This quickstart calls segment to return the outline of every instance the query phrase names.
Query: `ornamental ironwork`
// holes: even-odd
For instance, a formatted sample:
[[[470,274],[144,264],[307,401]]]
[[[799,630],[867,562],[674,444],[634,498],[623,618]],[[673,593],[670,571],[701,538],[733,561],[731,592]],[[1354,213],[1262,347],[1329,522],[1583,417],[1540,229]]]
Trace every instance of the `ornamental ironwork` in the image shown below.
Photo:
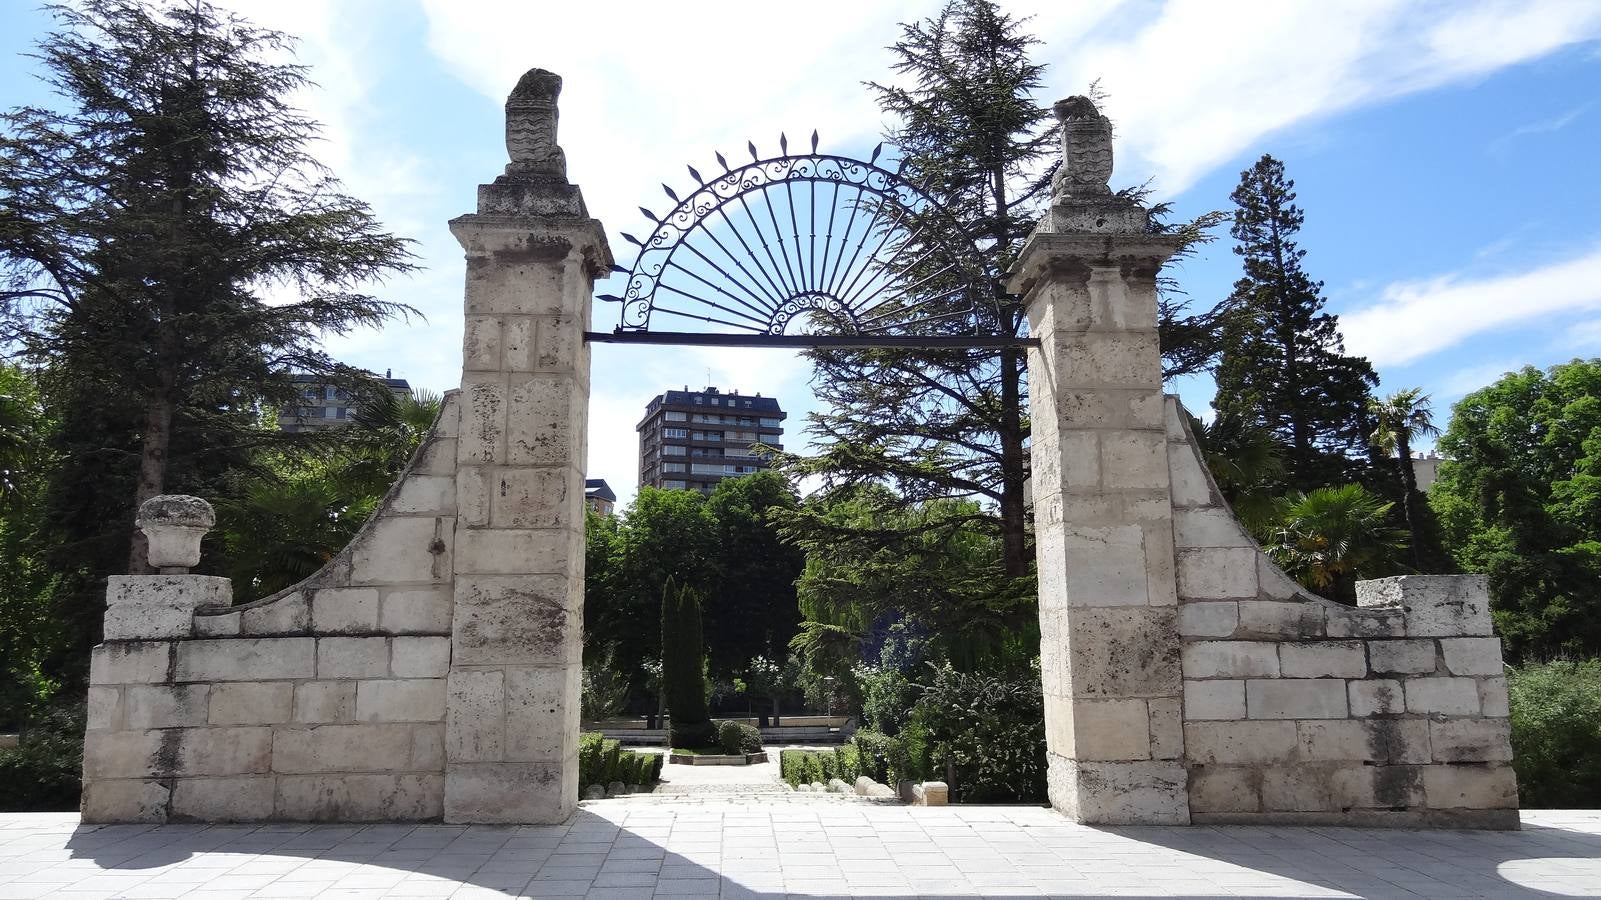
[[[641,211],[655,226],[644,240],[624,232],[623,238],[639,248],[631,268],[613,267],[628,278],[621,294],[600,294],[600,299],[621,305],[620,323],[612,334],[589,334],[592,340],[772,345],[887,345],[1016,343],[1016,338],[994,335],[995,295],[979,249],[958,221],[932,196],[902,176],[902,166],[880,166],[881,143],[866,160],[818,152],[818,134],[812,132],[810,153],[790,155],[787,137],[780,135],[780,156],[763,159],[752,142],[746,143],[752,161],[736,167],[716,153],[723,174],[707,178],[691,165],[687,170],[697,186],[683,198],[665,183],[662,190],[677,205],[663,216],[641,206]]]

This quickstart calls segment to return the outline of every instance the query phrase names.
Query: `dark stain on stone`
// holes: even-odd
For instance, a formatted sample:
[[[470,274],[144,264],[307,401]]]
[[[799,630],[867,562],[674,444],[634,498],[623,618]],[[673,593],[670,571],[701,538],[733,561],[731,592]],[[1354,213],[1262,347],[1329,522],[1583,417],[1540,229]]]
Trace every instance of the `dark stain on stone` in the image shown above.
[[[571,242],[562,237],[539,237],[531,236],[524,247],[503,249],[493,252],[492,257],[498,265],[512,265],[558,261],[566,257],[572,248]]]

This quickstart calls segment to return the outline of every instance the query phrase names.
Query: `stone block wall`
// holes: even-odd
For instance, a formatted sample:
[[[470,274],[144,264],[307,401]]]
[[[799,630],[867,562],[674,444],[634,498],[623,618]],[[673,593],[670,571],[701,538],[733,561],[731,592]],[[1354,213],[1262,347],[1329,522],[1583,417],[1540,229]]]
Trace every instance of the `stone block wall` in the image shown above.
[[[192,574],[114,577],[109,588],[106,639],[92,654],[82,811],[87,822],[241,821],[282,820],[339,821],[438,820],[443,809],[446,686],[451,660],[451,600],[458,396],[450,392],[438,421],[397,483],[350,545],[316,574],[295,586],[256,602],[232,607],[228,580]]]
[[[1356,608],[1309,594],[1275,566],[1237,522],[1208,473],[1178,400],[1169,396],[1166,409],[1183,677],[1184,740],[1191,821],[1516,828],[1517,798],[1509,738],[1507,689],[1499,641],[1492,633],[1483,576],[1407,576],[1360,582]]]

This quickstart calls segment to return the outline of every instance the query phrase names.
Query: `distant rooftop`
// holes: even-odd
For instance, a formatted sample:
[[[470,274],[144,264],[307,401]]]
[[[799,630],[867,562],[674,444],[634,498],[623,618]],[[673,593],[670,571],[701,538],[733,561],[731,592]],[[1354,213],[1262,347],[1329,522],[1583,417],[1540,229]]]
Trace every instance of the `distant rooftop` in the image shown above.
[[[585,479],[585,496],[598,498],[611,502],[616,502],[617,496],[604,479]]]

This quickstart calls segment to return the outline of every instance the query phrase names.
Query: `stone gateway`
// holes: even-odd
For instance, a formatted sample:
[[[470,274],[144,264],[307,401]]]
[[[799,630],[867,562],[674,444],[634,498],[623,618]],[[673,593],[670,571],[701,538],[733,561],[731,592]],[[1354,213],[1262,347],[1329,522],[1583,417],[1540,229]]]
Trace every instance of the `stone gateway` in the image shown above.
[[[506,103],[506,172],[478,189],[478,210],[450,223],[467,256],[462,380],[405,472],[349,547],[307,580],[266,599],[234,607],[228,580],[187,574],[211,510],[195,498],[152,499],[140,517],[161,574],[110,579],[104,641],[92,658],[82,809],[85,822],[439,820],[458,823],[563,822],[576,807],[584,568],[583,500],[590,366],[587,333],[594,282],[613,263],[604,233],[567,177],[556,128],[560,77],[535,69],[522,78]],[[1101,824],[1282,823],[1517,828],[1501,647],[1491,631],[1485,582],[1478,576],[1401,577],[1361,583],[1355,609],[1308,594],[1276,568],[1237,523],[1210,477],[1176,398],[1162,395],[1155,277],[1177,244],[1151,228],[1146,209],[1109,191],[1111,126],[1085,97],[1057,104],[1066,161],[1051,206],[1009,276],[1029,315],[1033,477],[1051,805],[1076,821]]]

